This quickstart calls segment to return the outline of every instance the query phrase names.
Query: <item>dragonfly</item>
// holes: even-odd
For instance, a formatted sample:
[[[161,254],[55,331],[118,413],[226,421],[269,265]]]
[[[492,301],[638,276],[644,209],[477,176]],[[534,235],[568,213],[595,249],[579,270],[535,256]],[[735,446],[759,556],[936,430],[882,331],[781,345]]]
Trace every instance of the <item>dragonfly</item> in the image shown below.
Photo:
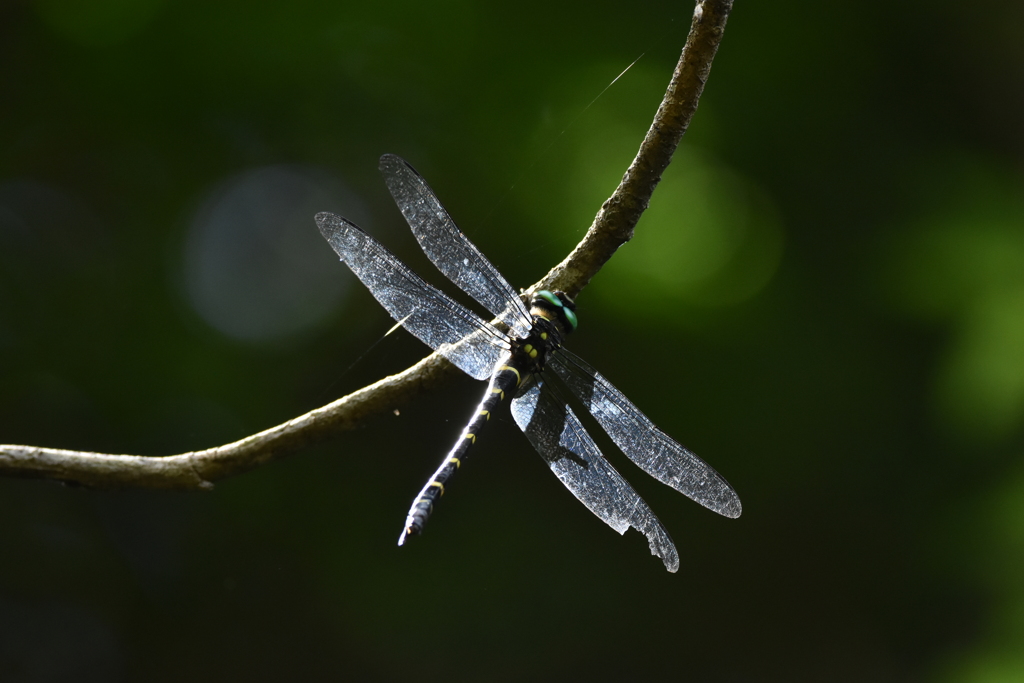
[[[536,291],[527,303],[457,226],[422,176],[402,158],[386,153],[379,166],[389,190],[425,254],[444,276],[496,317],[490,322],[426,281],[355,224],[338,215],[322,211],[314,217],[319,229],[335,252],[399,324],[471,377],[489,382],[484,395],[460,437],[413,502],[397,544],[403,545],[410,536],[420,533],[453,474],[465,462],[480,430],[509,396],[512,418],[561,483],[597,517],[622,535],[632,526],[646,536],[652,554],[660,558],[670,573],[679,570],[679,553],[665,528],[646,503],[606,459],[565,398],[566,390],[577,398],[616,445],[633,462],[651,476],[711,510],[729,518],[740,517],[742,506],[735,490],[710,466],[661,430],[601,374],[562,345],[566,336],[578,327],[574,301],[562,291]]]

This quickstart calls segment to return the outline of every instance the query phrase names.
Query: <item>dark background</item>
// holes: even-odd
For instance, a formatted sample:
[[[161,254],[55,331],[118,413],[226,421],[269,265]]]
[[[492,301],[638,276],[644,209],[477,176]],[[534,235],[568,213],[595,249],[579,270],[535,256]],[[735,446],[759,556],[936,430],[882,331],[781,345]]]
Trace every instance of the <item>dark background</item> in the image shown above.
[[[634,531],[620,539],[562,489],[507,416],[493,421],[421,539],[395,547],[407,507],[472,410],[483,386],[466,378],[323,446],[222,483],[211,493],[93,492],[40,481],[0,479],[0,677],[3,681],[462,680],[995,681],[1024,680],[1024,28],[1021,2],[740,2],[735,7],[698,113],[636,234],[578,298],[581,328],[570,343],[664,428],[723,472],[743,498],[744,515],[733,522],[702,509],[609,453],[674,535],[683,564],[669,575]],[[426,350],[403,331],[380,339],[393,323],[336,259],[311,220],[317,210],[335,210],[357,221],[437,284],[375,171],[382,152],[400,153],[424,173],[461,226],[517,287],[533,283],[574,246],[636,152],[683,44],[693,6],[686,3],[493,3],[199,2],[41,0],[0,5],[0,442],[161,456],[225,443],[277,424],[406,367]],[[642,52],[644,57],[605,93],[601,91]]]

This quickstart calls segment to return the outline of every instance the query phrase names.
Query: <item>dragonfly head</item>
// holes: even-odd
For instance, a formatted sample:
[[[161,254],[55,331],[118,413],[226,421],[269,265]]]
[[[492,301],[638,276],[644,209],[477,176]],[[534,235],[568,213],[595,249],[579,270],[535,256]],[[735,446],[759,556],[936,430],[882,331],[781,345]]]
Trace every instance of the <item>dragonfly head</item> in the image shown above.
[[[559,291],[553,292],[546,290],[540,290],[534,294],[530,305],[531,315],[539,316],[557,323],[566,334],[575,330],[578,324],[574,302],[566,293]]]

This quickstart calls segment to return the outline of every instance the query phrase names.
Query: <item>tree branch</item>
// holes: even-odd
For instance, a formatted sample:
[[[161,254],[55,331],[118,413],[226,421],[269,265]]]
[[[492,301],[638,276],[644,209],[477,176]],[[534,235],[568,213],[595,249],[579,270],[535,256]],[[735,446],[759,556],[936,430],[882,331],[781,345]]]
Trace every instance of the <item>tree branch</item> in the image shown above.
[[[732,0],[697,1],[689,35],[662,102],[634,160],[611,197],[604,202],[587,233],[570,255],[548,273],[533,289],[559,289],[574,297],[579,293],[621,245],[632,239],[634,229],[672,157],[695,112],[733,4]]]
[[[325,406],[236,442],[210,449],[163,457],[103,454],[19,445],[0,445],[0,476],[42,478],[96,488],[209,489],[217,481],[255,468],[359,425],[366,419],[406,403],[460,372],[435,352],[403,372],[381,380]],[[732,6],[732,0],[698,0],[686,44],[662,102],[636,156],[614,193],[602,206],[584,238],[571,254],[529,290],[560,289],[575,297],[623,243],[627,242],[694,114]]]

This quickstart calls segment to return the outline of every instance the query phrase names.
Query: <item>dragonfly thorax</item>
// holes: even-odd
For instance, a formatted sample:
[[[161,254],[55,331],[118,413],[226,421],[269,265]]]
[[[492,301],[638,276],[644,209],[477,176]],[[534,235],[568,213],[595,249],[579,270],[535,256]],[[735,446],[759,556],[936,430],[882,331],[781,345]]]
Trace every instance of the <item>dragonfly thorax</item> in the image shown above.
[[[531,373],[539,372],[544,368],[549,356],[562,345],[563,333],[557,324],[549,319],[535,315],[533,319],[534,323],[529,335],[525,338],[512,340],[512,362]]]
[[[530,310],[532,321],[532,327],[527,337],[513,340],[512,354],[514,359],[532,372],[537,372],[543,369],[550,354],[561,347],[564,337],[575,329],[576,323],[573,300],[562,292],[553,293],[545,290],[536,293],[531,301]]]

